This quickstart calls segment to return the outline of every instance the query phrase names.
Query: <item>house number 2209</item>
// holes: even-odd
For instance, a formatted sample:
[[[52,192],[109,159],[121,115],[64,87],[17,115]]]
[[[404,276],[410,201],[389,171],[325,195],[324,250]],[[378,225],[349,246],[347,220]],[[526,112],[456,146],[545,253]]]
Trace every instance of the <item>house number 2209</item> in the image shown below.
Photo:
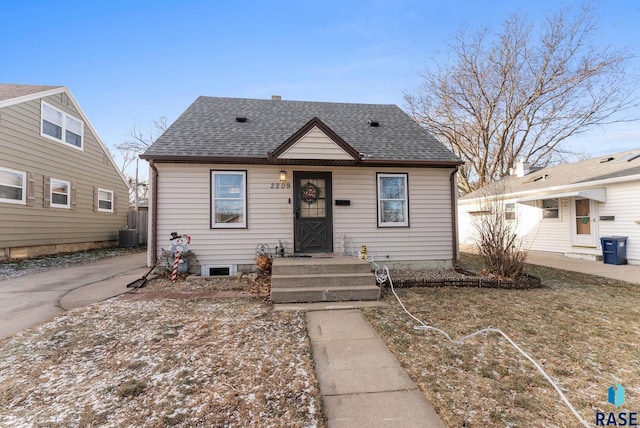
[[[270,189],[291,189],[291,183],[271,183]]]

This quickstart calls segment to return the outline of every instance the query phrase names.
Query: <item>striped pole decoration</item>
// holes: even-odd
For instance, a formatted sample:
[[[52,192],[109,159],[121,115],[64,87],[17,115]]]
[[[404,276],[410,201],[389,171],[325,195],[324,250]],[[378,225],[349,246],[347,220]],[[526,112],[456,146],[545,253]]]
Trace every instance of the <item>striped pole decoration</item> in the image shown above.
[[[171,282],[175,282],[177,278],[177,275],[179,263],[180,251],[176,251],[175,257],[173,265],[172,273],[171,278]]]

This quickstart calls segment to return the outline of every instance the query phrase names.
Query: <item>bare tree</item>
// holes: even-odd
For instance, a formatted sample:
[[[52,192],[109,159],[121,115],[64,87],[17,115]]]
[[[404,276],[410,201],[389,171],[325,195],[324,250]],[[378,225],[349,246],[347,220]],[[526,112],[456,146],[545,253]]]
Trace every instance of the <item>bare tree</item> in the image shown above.
[[[512,15],[504,22],[501,33],[492,33],[487,28],[470,37],[463,31],[449,44],[455,63],[449,67],[443,63],[425,71],[423,87],[415,94],[404,94],[414,117],[467,163],[460,170],[459,185],[462,192],[467,193],[506,175],[517,160],[524,159],[533,166],[541,167],[577,155],[566,148],[564,143],[567,138],[596,126],[629,120],[617,115],[636,103],[633,87],[625,68],[631,56],[623,51],[613,52],[606,48],[598,49],[593,44],[596,31],[589,8],[581,8],[577,13],[565,10],[551,17],[538,29],[518,15]]]
[[[148,197],[148,185],[146,175],[140,180],[138,169],[138,163],[139,155],[147,150],[153,143],[168,127],[168,119],[163,116],[154,122],[152,128],[145,131],[138,125],[134,122],[126,140],[122,143],[115,145],[115,148],[118,152],[122,160],[121,169],[127,179],[129,187],[129,198],[131,203],[137,204],[139,199],[143,199]],[[135,174],[128,173],[127,170],[134,162],[136,163],[135,170]]]
[[[508,209],[508,205],[502,195],[506,188],[499,183],[492,187],[481,191],[485,195],[481,200],[480,209],[472,220],[472,225],[475,232],[475,244],[483,263],[484,270],[500,279],[505,278],[515,279],[522,276],[527,256],[524,239],[517,234],[518,218],[514,202],[512,210]]]
[[[114,145],[119,152],[123,160],[122,170],[124,171],[129,165],[138,158],[139,154],[144,153],[153,143],[168,127],[168,119],[162,115],[158,120],[154,121],[153,126],[149,129],[145,131],[138,125],[134,121],[126,140],[122,143]]]

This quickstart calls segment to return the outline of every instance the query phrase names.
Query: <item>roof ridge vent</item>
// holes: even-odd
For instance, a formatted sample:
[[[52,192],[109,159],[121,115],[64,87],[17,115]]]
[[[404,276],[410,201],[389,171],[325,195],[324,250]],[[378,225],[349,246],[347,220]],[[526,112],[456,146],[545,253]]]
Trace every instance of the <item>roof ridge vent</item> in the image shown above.
[[[379,127],[379,121],[375,120],[368,120],[368,123],[370,127]]]
[[[238,122],[246,122],[247,120],[246,116],[242,115],[244,116],[237,115],[239,116],[236,116],[235,121]]]

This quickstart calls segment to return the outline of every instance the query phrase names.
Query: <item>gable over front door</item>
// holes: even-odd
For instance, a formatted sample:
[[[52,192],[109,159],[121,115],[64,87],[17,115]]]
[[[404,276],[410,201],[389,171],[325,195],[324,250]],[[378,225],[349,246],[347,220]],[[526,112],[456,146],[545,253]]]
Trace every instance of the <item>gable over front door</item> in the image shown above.
[[[302,253],[333,252],[332,207],[332,178],[330,172],[294,172],[293,176],[294,184],[294,202],[293,206],[294,212],[294,253]]]

